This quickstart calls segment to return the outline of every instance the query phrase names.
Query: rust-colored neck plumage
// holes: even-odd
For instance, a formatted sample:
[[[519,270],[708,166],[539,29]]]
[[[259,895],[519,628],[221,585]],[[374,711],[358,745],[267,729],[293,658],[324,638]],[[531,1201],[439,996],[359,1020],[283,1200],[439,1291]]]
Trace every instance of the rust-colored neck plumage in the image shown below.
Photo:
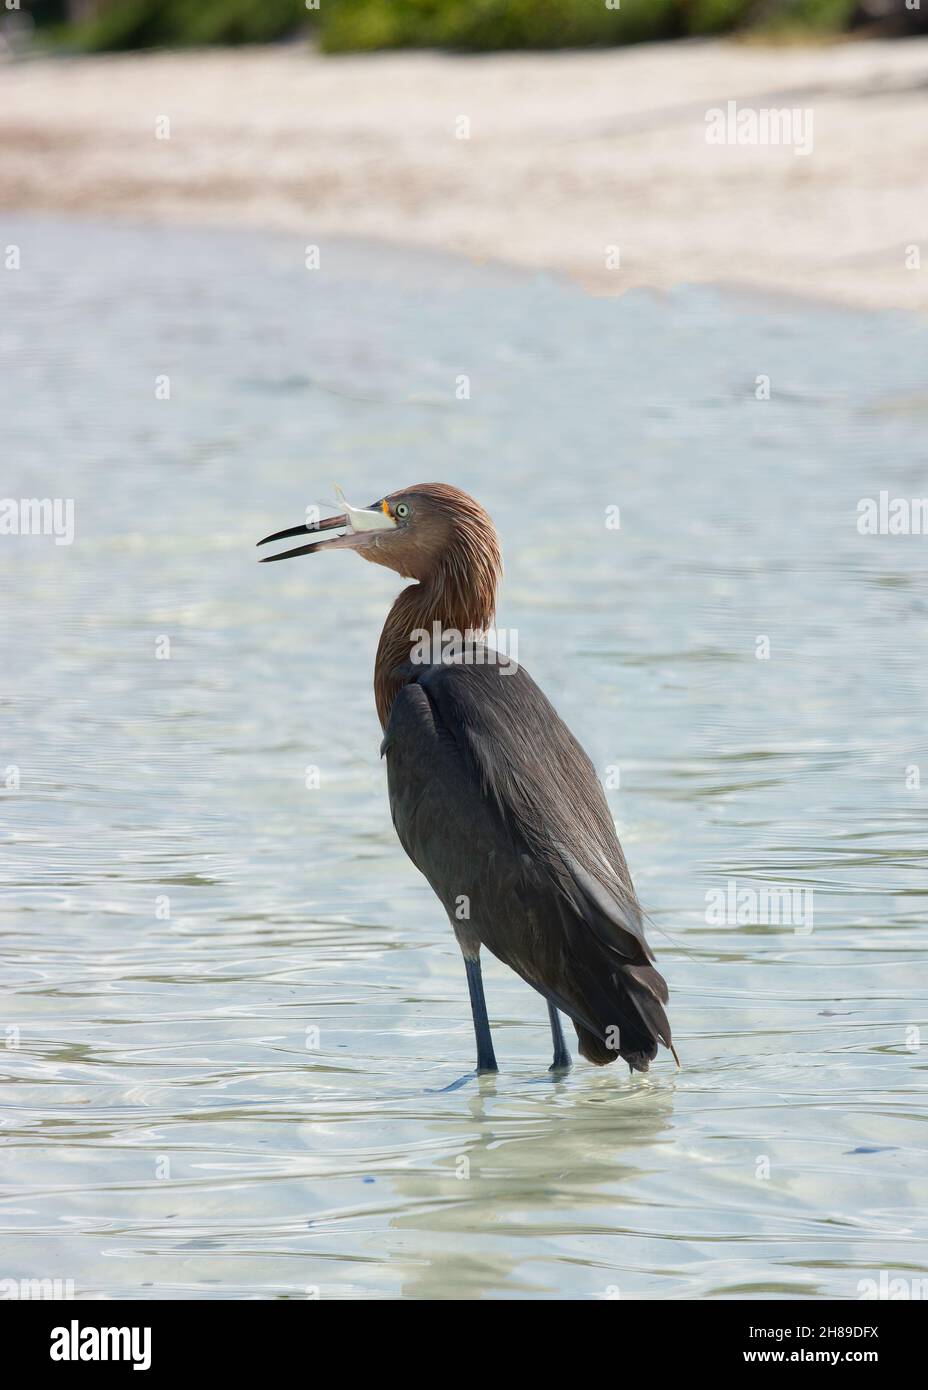
[[[409,678],[408,664],[418,640],[413,634],[424,630],[431,638],[434,623],[440,624],[442,632],[481,633],[492,625],[496,603],[496,592],[502,567],[497,536],[488,516],[472,502],[475,515],[456,513],[439,549],[434,552],[430,567],[416,582],[400,592],[390,610],[381,635],[375,663],[374,691],[380,725],[385,729],[396,693]]]

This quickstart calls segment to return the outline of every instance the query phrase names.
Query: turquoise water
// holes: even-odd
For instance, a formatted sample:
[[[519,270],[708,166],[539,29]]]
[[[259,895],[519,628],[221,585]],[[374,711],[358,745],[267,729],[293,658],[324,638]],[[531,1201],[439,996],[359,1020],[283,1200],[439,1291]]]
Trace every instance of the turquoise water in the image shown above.
[[[6,218],[2,240],[21,246],[21,270],[0,273],[0,388],[5,496],[74,499],[74,544],[43,536],[0,536],[2,603],[2,1033],[0,1277],[72,1279],[76,1297],[859,1297],[865,1278],[925,1278],[926,900],[926,643],[928,536],[859,534],[860,498],[926,496],[926,325],[916,319],[738,299],[707,288],[595,301],[570,284],[362,245],[323,246],[320,271],[305,270],[303,239]],[[497,520],[507,561],[498,622],[518,632],[519,654],[600,768],[667,981],[682,1071],[664,1053],[645,1079],[579,1062],[566,1080],[551,1081],[545,1003],[492,958],[484,971],[501,1075],[442,1090],[473,1067],[472,1031],[461,959],[440,907],[394,840],[370,684],[374,647],[397,578],[346,553],[259,568],[253,542],[333,496],[333,479],[360,505],[406,484],[436,478],[472,491]],[[812,922],[712,921],[706,899],[728,886],[811,893]]]

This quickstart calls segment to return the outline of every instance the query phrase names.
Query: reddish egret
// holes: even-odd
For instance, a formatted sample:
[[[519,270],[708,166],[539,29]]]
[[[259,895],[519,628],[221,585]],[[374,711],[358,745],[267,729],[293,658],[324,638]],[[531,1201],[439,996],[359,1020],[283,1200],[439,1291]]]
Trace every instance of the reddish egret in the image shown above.
[[[673,1052],[665,981],[654,967],[643,929],[642,914],[600,782],[588,757],[525,670],[493,653],[481,640],[493,620],[501,563],[498,535],[488,514],[469,495],[447,484],[421,484],[386,496],[368,509],[351,508],[342,497],[343,514],[278,532],[258,544],[314,533],[341,532],[264,558],[270,562],[325,550],[350,549],[414,582],[399,593],[384,624],[375,661],[374,690],[386,757],[391,813],[401,844],[443,903],[464,958],[476,1037],[478,1073],[497,1071],[481,976],[480,949],[485,946],[546,998],[554,1047],[553,1072],[570,1066],[558,1010],[573,1020],[582,1057],[602,1066],[622,1056],[632,1070],[646,1071],[661,1042]],[[436,632],[454,634],[443,654],[423,644]]]

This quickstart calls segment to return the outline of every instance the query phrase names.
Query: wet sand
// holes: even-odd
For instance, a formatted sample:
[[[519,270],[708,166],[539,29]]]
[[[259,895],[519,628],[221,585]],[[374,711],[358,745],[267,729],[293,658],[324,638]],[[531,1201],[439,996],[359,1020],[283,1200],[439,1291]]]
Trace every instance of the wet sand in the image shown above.
[[[364,237],[565,272],[601,293],[706,281],[817,296],[854,306],[928,309],[928,39],[895,43],[851,42],[819,47],[772,47],[719,41],[648,46],[598,52],[462,57],[427,52],[326,58],[303,43],[269,48],[25,60],[0,67],[5,137],[0,150],[0,207],[100,216],[286,229],[324,249],[326,238]],[[709,144],[706,112],[732,102],[748,122],[770,108],[800,111],[801,143]]]

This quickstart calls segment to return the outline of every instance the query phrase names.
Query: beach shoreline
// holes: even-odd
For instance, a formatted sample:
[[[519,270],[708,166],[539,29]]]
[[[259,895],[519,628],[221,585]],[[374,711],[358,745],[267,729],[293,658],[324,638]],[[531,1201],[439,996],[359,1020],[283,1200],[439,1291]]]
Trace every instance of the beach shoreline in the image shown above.
[[[295,234],[322,256],[326,239],[351,237],[568,275],[596,294],[707,282],[867,308],[928,310],[928,185],[923,172],[928,162],[928,38],[775,48],[729,41],[693,41],[594,51],[464,57],[425,51],[327,58],[304,43],[262,47],[6,61],[2,67],[6,138],[0,151],[0,208],[160,223],[261,227]],[[765,112],[792,112],[792,128],[769,124]]]

